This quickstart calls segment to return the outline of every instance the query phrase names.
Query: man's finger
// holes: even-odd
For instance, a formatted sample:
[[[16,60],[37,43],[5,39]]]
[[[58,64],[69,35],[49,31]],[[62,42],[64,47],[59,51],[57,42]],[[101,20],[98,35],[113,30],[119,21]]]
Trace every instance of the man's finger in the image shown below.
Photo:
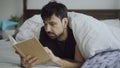
[[[32,66],[38,63],[39,62],[38,58],[31,63]]]
[[[27,62],[31,64],[38,60],[38,58],[37,57],[33,57]]]

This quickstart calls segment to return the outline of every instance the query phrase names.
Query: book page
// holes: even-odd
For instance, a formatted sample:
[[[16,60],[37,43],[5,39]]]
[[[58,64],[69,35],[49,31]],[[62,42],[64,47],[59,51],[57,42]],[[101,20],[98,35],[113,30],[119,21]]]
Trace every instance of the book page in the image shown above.
[[[16,40],[10,35],[8,35],[11,45],[13,45],[17,44]]]

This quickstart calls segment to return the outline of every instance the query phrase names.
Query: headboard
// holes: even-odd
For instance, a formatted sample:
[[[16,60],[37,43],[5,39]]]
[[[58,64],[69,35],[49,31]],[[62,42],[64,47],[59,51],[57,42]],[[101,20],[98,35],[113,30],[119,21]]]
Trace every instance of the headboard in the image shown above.
[[[79,13],[83,13],[89,15],[90,15],[98,19],[111,19],[120,18],[120,10],[118,9],[95,9],[97,10],[93,9],[94,10],[86,9],[87,10],[83,9],[85,10],[75,9],[70,9],[67,11],[74,11]],[[23,18],[24,17],[23,19],[25,20],[31,17],[36,14],[40,14],[41,12],[41,10],[40,9],[36,9],[32,10],[33,9],[27,9],[27,0],[23,0],[24,10]]]

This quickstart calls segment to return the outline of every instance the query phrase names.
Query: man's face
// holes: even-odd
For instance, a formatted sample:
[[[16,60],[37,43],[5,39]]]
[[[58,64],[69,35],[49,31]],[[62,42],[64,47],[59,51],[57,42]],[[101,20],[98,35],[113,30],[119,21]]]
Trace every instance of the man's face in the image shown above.
[[[63,20],[61,22],[60,18],[53,14],[52,16],[44,21],[44,27],[47,34],[51,39],[59,38],[62,34],[63,35],[64,30],[65,26],[64,27],[65,24]]]

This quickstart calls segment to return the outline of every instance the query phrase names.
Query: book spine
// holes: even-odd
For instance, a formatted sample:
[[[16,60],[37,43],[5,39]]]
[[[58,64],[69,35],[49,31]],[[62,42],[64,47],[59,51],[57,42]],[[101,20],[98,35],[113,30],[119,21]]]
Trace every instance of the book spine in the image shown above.
[[[16,49],[16,51],[21,55],[19,56],[25,57],[25,54],[19,50],[20,49],[15,46],[12,47]]]

